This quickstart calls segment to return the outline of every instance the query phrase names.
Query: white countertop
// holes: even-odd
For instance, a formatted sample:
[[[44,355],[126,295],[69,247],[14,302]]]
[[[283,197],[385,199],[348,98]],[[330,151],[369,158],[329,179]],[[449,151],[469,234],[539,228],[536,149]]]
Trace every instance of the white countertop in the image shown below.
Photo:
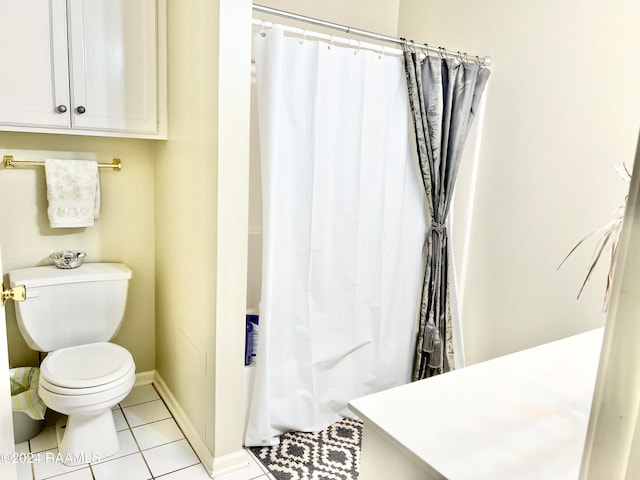
[[[449,373],[354,400],[349,405],[365,422],[365,427],[374,428],[426,470],[452,480],[565,480],[578,478],[600,354],[603,332],[602,328],[481,363]]]

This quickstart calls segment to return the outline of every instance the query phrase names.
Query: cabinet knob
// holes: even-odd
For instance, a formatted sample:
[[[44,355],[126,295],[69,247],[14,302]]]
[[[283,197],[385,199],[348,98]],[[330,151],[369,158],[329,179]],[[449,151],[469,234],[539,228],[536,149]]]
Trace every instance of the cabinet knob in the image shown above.
[[[83,114],[87,111],[86,110],[84,106],[78,106],[76,109],[77,113],[79,114]]]
[[[60,113],[65,113],[67,111],[67,107],[64,105],[60,105],[57,107],[57,111]]]

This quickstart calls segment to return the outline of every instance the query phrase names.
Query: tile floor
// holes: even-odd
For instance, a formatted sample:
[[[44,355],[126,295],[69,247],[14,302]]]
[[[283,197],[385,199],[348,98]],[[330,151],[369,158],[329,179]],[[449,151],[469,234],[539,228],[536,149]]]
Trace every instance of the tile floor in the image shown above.
[[[114,418],[121,444],[121,449],[116,455],[94,463],[68,467],[59,462],[54,462],[57,451],[54,424],[46,426],[39,435],[29,441],[16,445],[16,452],[39,453],[40,462],[18,464],[18,480],[148,480],[152,479],[165,480],[209,480],[210,478],[168,410],[152,385],[143,385],[133,389],[129,396],[113,409]],[[275,478],[266,469],[247,449],[246,452],[249,467],[224,475],[216,476],[214,480],[266,480]],[[48,415],[45,423],[55,423],[55,415]]]

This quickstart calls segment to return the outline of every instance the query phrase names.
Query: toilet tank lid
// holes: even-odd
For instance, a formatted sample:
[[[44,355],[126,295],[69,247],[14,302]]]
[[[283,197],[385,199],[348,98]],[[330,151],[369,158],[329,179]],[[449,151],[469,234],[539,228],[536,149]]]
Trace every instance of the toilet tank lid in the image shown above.
[[[130,279],[132,276],[132,272],[126,265],[119,263],[84,263],[80,267],[73,269],[60,269],[52,265],[13,270],[8,273],[11,286],[24,285],[27,287],[36,287],[65,284],[73,283]]]

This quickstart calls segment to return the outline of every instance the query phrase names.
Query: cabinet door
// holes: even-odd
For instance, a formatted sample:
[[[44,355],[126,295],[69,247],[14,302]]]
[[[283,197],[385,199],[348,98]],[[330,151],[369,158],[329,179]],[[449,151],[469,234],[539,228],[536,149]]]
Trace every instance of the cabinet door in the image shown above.
[[[70,122],[66,6],[66,0],[2,0],[0,7],[0,124],[8,125],[70,127]],[[58,110],[65,110],[64,114]]]
[[[157,93],[157,18],[156,0],[69,0],[69,44],[72,108],[72,127],[87,130],[154,133],[158,130]]]

